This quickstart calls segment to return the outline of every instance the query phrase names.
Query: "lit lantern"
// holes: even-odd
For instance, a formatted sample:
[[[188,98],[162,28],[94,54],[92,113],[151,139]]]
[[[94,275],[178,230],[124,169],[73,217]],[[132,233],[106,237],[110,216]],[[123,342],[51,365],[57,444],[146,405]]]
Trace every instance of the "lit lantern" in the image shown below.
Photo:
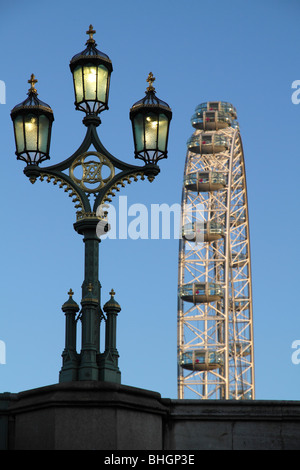
[[[86,43],[86,49],[73,57],[70,63],[70,68],[73,75],[73,79],[75,96],[75,103],[76,109],[83,111],[88,115],[97,115],[102,111],[108,108],[108,99],[111,73],[113,69],[112,64],[108,56],[96,49],[97,45],[92,35],[96,33],[91,24],[88,31],[89,37]]]
[[[172,112],[168,104],[164,102],[155,96],[156,91],[153,85],[154,78],[152,73],[150,73],[147,80],[149,84],[144,98],[133,105],[130,111],[130,118],[132,122],[135,150],[135,157],[141,159],[146,163],[156,164],[159,159],[167,158],[167,148],[170,122],[172,117]]]
[[[35,87],[36,79],[32,73],[31,78],[28,82],[32,85],[28,92],[28,98],[13,108],[11,112],[11,116],[14,126],[14,130],[16,146],[16,154],[18,159],[25,161],[28,165],[33,164],[37,165],[41,162],[49,158],[50,144],[52,124],[54,120],[53,112],[49,105],[38,99]]]

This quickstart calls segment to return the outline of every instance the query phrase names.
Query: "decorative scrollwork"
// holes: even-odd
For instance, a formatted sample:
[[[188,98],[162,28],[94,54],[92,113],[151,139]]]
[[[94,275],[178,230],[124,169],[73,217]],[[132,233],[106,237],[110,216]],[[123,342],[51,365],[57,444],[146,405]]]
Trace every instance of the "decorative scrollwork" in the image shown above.
[[[101,203],[110,202],[112,201],[111,197],[113,197],[117,194],[114,193],[120,191],[119,184],[121,187],[125,187],[125,183],[130,184],[131,184],[133,178],[133,181],[138,181],[138,177],[140,176],[140,179],[144,181],[145,177],[143,170],[123,177],[121,178],[113,185],[106,191],[102,199]]]
[[[99,220],[106,220],[106,215],[104,214],[100,215],[96,212],[90,212],[78,211],[76,214],[76,219],[77,221],[83,219],[95,218]]]
[[[46,177],[47,179],[45,180],[49,183],[51,182],[55,185],[59,184],[59,188],[65,189],[64,190],[64,191],[69,193],[69,197],[73,197],[72,201],[75,205],[75,208],[80,210],[76,212],[80,212],[83,213],[84,211],[84,207],[81,199],[80,196],[75,189],[71,186],[65,181],[57,176],[45,173],[41,173],[40,176],[40,181],[43,181]]]

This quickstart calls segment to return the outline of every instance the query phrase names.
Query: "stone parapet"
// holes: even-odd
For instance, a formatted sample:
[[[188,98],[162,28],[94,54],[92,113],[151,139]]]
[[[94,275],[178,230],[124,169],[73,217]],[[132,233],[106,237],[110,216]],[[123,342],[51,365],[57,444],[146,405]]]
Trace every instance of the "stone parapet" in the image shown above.
[[[6,393],[0,394],[0,448],[14,450],[130,450],[159,451],[238,450],[300,450],[300,401],[220,400],[182,400],[162,398],[159,393],[114,383],[90,381],[63,383],[21,392],[16,394]]]

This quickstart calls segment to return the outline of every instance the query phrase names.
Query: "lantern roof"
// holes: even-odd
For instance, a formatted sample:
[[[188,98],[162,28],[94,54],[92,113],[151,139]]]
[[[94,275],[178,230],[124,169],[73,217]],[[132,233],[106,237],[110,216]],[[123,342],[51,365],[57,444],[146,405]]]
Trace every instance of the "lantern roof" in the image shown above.
[[[90,36],[86,43],[86,48],[81,52],[73,56],[70,62],[71,70],[75,67],[78,62],[82,61],[97,59],[105,62],[112,72],[112,63],[108,55],[100,51],[96,48],[97,44],[93,36],[96,32],[90,24],[89,29],[86,33]]]
[[[46,103],[40,100],[37,96],[38,94],[35,85],[38,81],[32,73],[31,78],[27,81],[31,84],[31,88],[29,89],[27,95],[29,96],[25,100],[18,104],[12,109],[11,114],[12,117],[20,111],[28,110],[30,109],[35,110],[39,110],[48,113],[53,117],[53,112],[50,106]]]
[[[172,113],[171,109],[167,103],[159,99],[156,95],[156,91],[154,87],[153,88],[153,83],[155,79],[151,71],[148,76],[147,81],[149,84],[145,92],[146,93],[144,97],[133,105],[130,110],[130,113],[134,113],[144,108],[160,108],[170,114],[171,117]]]

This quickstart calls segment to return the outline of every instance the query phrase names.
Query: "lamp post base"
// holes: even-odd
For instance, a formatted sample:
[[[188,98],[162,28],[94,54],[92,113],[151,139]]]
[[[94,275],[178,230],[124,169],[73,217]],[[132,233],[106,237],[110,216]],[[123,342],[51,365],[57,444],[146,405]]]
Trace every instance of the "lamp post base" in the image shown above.
[[[81,368],[79,366],[78,375],[78,380],[81,381],[99,381],[99,369],[92,364],[89,366],[85,366]]]
[[[100,355],[99,366],[99,380],[103,382],[110,382],[114,383],[121,384],[121,372],[117,365],[118,356],[117,350],[114,355],[110,351],[106,351]]]
[[[68,367],[63,367],[60,372],[59,375],[59,383],[68,382],[78,381],[78,372],[77,367],[73,367],[67,368]]]
[[[106,367],[106,368],[102,370],[104,371],[100,370],[100,375],[99,380],[102,382],[108,382],[112,383],[121,384],[121,372],[119,371],[111,370]]]

